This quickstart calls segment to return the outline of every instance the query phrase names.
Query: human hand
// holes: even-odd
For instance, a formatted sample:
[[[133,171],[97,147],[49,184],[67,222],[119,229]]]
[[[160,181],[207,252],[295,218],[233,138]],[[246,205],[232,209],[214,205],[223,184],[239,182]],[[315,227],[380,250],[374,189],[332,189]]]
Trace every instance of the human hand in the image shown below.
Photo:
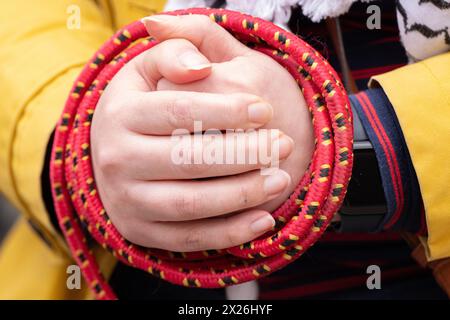
[[[267,211],[252,208],[282,194],[291,184],[290,176],[280,169],[276,175],[264,176],[257,170],[263,163],[227,165],[175,165],[170,156],[174,146],[170,136],[175,129],[184,128],[193,131],[192,120],[202,121],[203,127],[220,129],[237,128],[245,129],[261,127],[272,119],[273,108],[257,95],[236,91],[232,93],[209,93],[157,91],[158,81],[164,78],[175,84],[182,84],[204,79],[211,74],[211,63],[188,40],[174,39],[165,41],[130,61],[112,80],[101,97],[93,118],[91,133],[92,162],[97,185],[102,202],[112,221],[122,235],[130,241],[139,245],[177,251],[190,251],[206,249],[218,249],[237,245],[255,238],[273,227],[274,221]],[[286,159],[292,151],[293,141],[286,135],[280,135],[279,140],[279,158]],[[259,141],[246,133],[242,133],[249,153],[262,147]],[[233,50],[240,50],[234,45],[246,50],[239,42],[233,44]],[[208,180],[192,180],[192,179],[224,176]],[[214,143],[220,143],[220,135]],[[231,216],[226,214],[239,211]]]
[[[260,97],[271,104],[273,108],[273,118],[260,128],[272,128],[279,129],[294,140],[295,146],[291,155],[281,163],[280,168],[288,173],[292,177],[292,182],[281,195],[257,207],[270,212],[278,208],[285,199],[290,195],[305,171],[311,158],[314,145],[313,131],[309,112],[298,85],[289,73],[273,59],[263,54],[246,47],[207,17],[199,15],[179,16],[179,17],[157,15],[144,20],[149,33],[160,41],[164,41],[169,39],[182,38],[188,40],[197,46],[202,53],[213,63],[211,75],[194,82],[176,83],[167,78],[162,78],[157,83],[157,90],[166,90],[220,93],[229,93],[246,92]]]

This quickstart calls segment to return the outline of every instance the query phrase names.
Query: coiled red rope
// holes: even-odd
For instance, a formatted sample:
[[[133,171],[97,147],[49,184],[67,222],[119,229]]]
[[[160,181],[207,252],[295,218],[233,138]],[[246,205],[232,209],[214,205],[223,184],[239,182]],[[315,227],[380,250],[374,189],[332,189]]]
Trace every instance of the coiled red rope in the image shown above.
[[[256,279],[279,269],[298,258],[319,238],[342,203],[351,176],[353,132],[350,108],[347,95],[336,73],[323,57],[307,44],[292,34],[266,21],[236,12],[219,9],[190,9],[167,14],[200,14],[209,16],[241,41],[255,49],[272,57],[288,70],[299,84],[311,112],[316,140],[315,149],[310,165],[293,194],[273,214],[277,224],[274,231],[246,244],[224,250],[213,250],[189,253],[171,252],[140,247],[132,244],[122,237],[111,222],[103,207],[96,188],[90,156],[90,126],[95,107],[101,94],[111,78],[132,58],[158,43],[148,35],[142,22],[132,23],[115,34],[92,58],[76,80],[56,129],[51,164],[51,183],[57,217],[69,247],[86,280],[98,299],[116,299],[115,295],[103,277],[87,240],[92,238],[124,263],[143,270],[172,283],[186,286],[207,288],[222,287]]]

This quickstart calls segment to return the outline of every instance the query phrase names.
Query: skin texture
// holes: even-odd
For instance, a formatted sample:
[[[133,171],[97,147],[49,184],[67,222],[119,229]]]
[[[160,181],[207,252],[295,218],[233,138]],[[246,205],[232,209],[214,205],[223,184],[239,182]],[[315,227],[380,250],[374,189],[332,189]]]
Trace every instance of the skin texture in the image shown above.
[[[274,227],[274,221],[269,212],[277,208],[294,189],[306,168],[313,149],[313,137],[309,114],[300,90],[288,72],[270,58],[247,48],[206,17],[194,15],[179,17],[160,16],[143,19],[147,28],[161,43],[132,60],[114,77],[101,98],[93,119],[91,134],[94,173],[102,202],[120,233],[129,240],[139,245],[177,251],[189,251],[226,248],[254,239]],[[233,134],[246,141],[246,153],[260,150],[270,154],[273,146],[279,146],[280,168],[275,174],[266,176],[257,170],[265,165],[260,161],[254,164],[175,164],[170,156],[175,146],[171,136],[174,130],[182,128],[192,133],[194,121],[202,121],[202,129],[257,129],[268,128],[279,129],[280,133],[271,138],[259,140],[246,131]],[[216,135],[206,144],[211,146],[228,144],[223,135]],[[201,147],[192,140],[191,146],[196,150]]]

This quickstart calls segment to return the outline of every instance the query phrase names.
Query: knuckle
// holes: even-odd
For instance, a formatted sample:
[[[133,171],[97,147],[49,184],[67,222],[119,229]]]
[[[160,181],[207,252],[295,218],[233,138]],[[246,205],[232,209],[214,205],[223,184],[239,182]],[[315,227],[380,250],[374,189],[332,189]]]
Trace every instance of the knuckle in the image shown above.
[[[173,201],[175,208],[176,215],[182,219],[186,217],[190,217],[194,211],[193,207],[194,205],[191,197],[184,193],[178,195],[176,195],[174,201]]]
[[[203,206],[204,201],[202,193],[192,192],[184,192],[186,193],[181,193],[175,196],[174,203],[176,213],[178,218],[183,219],[181,220],[188,219],[194,219],[200,216]]]
[[[104,146],[93,155],[94,159],[94,164],[99,170],[105,174],[116,172],[120,168],[122,161],[121,162],[122,155],[117,152],[117,148],[111,148]]]
[[[240,206],[240,208],[245,208],[249,205],[250,197],[249,191],[247,187],[243,185],[241,185],[238,192],[238,203]]]
[[[226,101],[226,113],[222,116],[226,117],[230,121],[235,120],[233,119],[238,119],[243,116],[246,117],[248,105],[252,102],[257,101],[252,95],[248,94],[236,93],[232,93]]]
[[[206,138],[206,135],[204,135],[197,140],[195,138],[188,142],[183,146],[183,161],[175,166],[175,168],[178,174],[184,177],[195,178],[200,178],[207,175],[208,172],[212,169],[215,164],[214,157],[210,156],[210,154],[206,152],[211,144],[215,143],[213,139]]]
[[[167,118],[168,123],[172,129],[188,129],[193,126],[194,118],[192,112],[192,108],[193,104],[191,100],[186,98],[176,98],[171,102],[167,103],[165,107]]]
[[[148,60],[153,60],[157,59],[157,56],[173,57],[176,53],[189,48],[193,47],[192,43],[185,39],[179,38],[175,38],[173,39],[168,39],[162,42],[156,46],[151,48],[147,57]],[[170,60],[160,60],[156,63],[164,63],[162,64],[170,63]]]
[[[101,95],[99,102],[99,106],[100,106],[94,114],[93,124],[101,116],[102,120],[111,123],[122,122],[124,117],[126,117],[127,113],[126,111],[129,104],[127,100],[123,95],[111,94],[107,96]],[[114,89],[107,86],[106,90],[110,89],[111,91]]]
[[[132,195],[134,195],[133,194],[128,187],[124,186],[123,182],[122,184],[117,185],[117,187],[113,189],[113,197],[114,201],[120,204],[130,205],[131,204],[135,204],[135,200]]]
[[[201,30],[207,30],[209,29],[205,29],[212,26],[215,25],[209,17],[202,15],[196,15],[192,18],[196,20],[194,21],[200,25],[198,26],[202,26],[200,27],[206,28]]]
[[[146,223],[145,233],[142,228],[143,221],[131,215],[126,216],[117,212],[114,214],[110,215],[111,220],[114,226],[121,236],[132,243],[143,246],[147,247],[151,247],[157,244],[160,239],[156,239],[151,229],[155,227],[152,223]]]
[[[205,244],[205,237],[204,232],[201,231],[196,229],[192,229],[187,232],[187,234],[182,239],[180,245],[185,251],[195,251],[203,249]]]
[[[234,231],[237,229],[235,228],[228,228],[227,232],[225,232],[225,235],[227,243],[223,246],[230,247],[232,247],[240,244],[243,242],[241,236],[238,232]]]
[[[114,216],[114,214],[111,218],[113,222],[114,226],[120,234],[123,237],[128,240],[132,242],[133,242],[133,237],[134,233],[131,227],[131,225],[127,219],[123,219],[119,216]]]

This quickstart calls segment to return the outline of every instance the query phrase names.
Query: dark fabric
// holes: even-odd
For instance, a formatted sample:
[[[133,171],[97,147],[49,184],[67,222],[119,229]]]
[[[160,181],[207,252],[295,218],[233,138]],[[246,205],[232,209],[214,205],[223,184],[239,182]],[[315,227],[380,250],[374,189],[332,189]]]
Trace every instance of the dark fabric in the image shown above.
[[[329,232],[313,247],[308,250],[300,259],[268,277],[259,280],[261,299],[362,299],[366,300],[381,299],[447,299],[446,295],[436,283],[430,271],[418,266],[410,256],[410,249],[397,233],[389,232],[373,234],[341,234]],[[366,283],[369,276],[366,269],[371,265],[377,265],[380,269],[381,289],[368,289]]]
[[[367,89],[368,80],[375,75],[387,72],[405,65],[408,60],[400,40],[395,11],[395,0],[377,0],[370,3],[357,2],[353,4],[350,11],[339,18],[343,36],[345,51],[352,75],[355,80],[359,90]],[[339,73],[341,68],[333,46],[331,36],[324,22],[318,23],[313,23],[301,14],[301,9],[297,7],[288,25],[292,31],[310,44],[327,59]],[[381,8],[381,29],[369,30],[366,25],[366,21],[369,16],[366,12],[368,6],[375,4]]]
[[[122,263],[118,263],[109,281],[110,284],[119,299],[132,300],[166,300],[189,299],[198,300],[221,300],[225,299],[225,289],[200,289],[190,288],[174,285],[155,277],[144,271],[130,267]]]

